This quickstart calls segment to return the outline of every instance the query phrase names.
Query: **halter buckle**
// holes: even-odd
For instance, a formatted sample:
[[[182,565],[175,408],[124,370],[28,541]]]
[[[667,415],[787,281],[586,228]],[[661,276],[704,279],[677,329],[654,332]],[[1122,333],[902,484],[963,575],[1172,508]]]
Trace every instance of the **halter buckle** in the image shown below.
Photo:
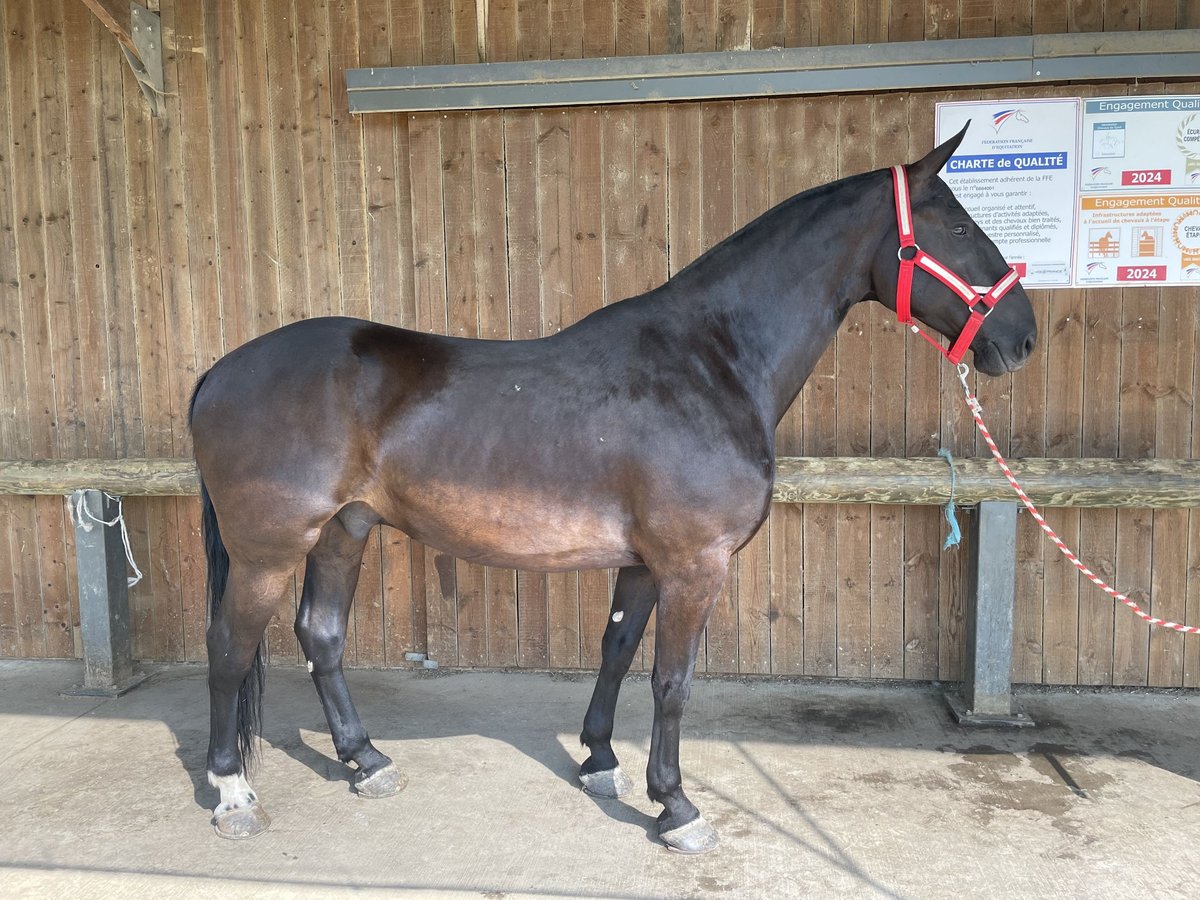
[[[913,244],[903,245],[898,248],[897,255],[898,260],[902,261],[913,261],[921,252],[920,246],[914,242]],[[911,256],[904,256],[904,250],[912,250]]]

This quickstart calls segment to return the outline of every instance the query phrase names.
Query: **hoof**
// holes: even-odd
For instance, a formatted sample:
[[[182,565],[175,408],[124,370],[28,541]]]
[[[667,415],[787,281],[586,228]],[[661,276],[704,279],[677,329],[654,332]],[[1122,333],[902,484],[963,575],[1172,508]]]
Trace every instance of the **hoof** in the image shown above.
[[[613,769],[591,773],[580,772],[578,776],[585,792],[594,796],[613,799],[621,797],[629,793],[634,788],[631,780],[618,766]]]
[[[379,799],[389,797],[399,793],[407,786],[408,778],[393,764],[389,764],[370,776],[363,778],[356,776],[355,789],[359,796],[368,799]]]
[[[668,831],[660,833],[660,837],[670,850],[682,854],[693,855],[705,853],[715,849],[719,842],[718,832],[702,817],[698,818],[684,825]]]
[[[231,809],[219,812],[214,815],[213,824],[218,836],[232,840],[240,840],[254,837],[268,830],[270,826],[270,820],[263,806],[257,802],[249,806]]]

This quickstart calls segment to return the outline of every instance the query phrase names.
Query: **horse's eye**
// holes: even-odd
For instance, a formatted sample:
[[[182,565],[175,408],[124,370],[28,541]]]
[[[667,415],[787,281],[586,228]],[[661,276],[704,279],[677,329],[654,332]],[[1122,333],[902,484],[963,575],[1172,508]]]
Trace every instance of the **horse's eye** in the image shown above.
[[[967,227],[964,225],[955,225],[952,230],[954,234],[959,236],[963,236],[967,234]]]

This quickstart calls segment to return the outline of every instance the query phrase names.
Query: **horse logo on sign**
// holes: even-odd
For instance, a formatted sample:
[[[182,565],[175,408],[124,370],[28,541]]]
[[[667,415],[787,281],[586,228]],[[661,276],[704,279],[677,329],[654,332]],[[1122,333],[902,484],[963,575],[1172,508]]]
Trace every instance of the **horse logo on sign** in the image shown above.
[[[1012,108],[993,113],[992,117],[993,127],[998,133],[1002,126],[1011,119],[1023,123],[1027,123],[1030,121],[1021,109]]]

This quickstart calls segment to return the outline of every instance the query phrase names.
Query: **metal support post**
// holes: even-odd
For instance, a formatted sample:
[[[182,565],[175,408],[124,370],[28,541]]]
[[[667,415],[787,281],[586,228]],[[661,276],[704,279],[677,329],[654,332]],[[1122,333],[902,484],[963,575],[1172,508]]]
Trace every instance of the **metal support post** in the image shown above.
[[[84,659],[84,684],[63,691],[64,695],[115,697],[127,692],[142,682],[148,676],[134,671],[130,627],[126,556],[119,518],[118,502],[100,490],[83,490],[71,496],[71,504],[78,509],[75,526],[79,605]]]
[[[979,725],[1027,726],[1033,724],[1032,719],[1013,708],[1010,679],[1015,592],[1017,503],[987,500],[980,503],[970,521],[970,558],[965,609],[966,642],[962,694],[946,694],[947,701],[960,724]]]

